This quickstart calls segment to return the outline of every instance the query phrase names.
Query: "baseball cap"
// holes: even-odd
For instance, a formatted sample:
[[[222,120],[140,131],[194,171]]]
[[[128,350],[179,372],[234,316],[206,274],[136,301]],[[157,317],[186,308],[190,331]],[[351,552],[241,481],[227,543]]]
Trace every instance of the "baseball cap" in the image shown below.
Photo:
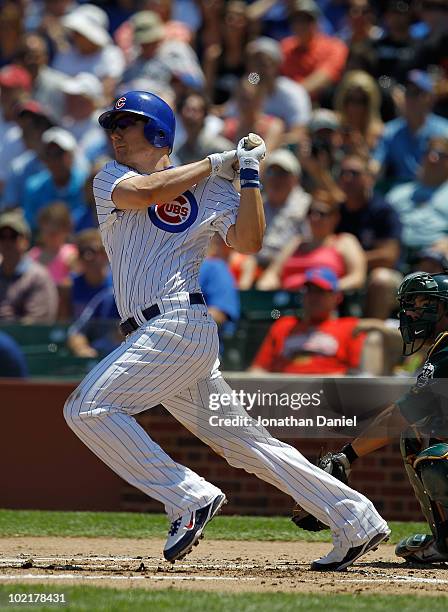
[[[326,290],[336,292],[334,291],[338,291],[339,286],[338,282],[338,278],[335,273],[331,268],[322,267],[318,268],[312,268],[306,271],[304,277],[304,284],[312,284]]]
[[[422,70],[415,69],[408,72],[406,81],[413,84],[425,92],[432,93],[434,88],[434,85],[430,75]]]
[[[8,88],[21,88],[30,91],[32,87],[32,83],[31,76],[25,68],[16,64],[10,64],[3,67],[0,71],[0,86]]]
[[[152,11],[140,11],[133,16],[131,20],[133,25],[134,41],[138,44],[152,43],[164,39],[165,31],[164,25],[159,15]]]
[[[402,13],[408,13],[410,10],[410,3],[406,0],[389,0],[386,7],[386,11]]]
[[[444,268],[448,269],[448,259],[444,253],[435,249],[427,248],[429,249],[424,249],[419,252],[416,259],[419,261],[424,259],[428,259],[436,262],[440,264]]]
[[[308,125],[309,129],[313,133],[323,129],[327,129],[335,131],[339,128],[340,124],[337,115],[332,111],[328,109],[316,109],[312,114],[310,121]]]
[[[19,210],[13,210],[0,214],[0,229],[9,228],[15,231],[19,234],[25,236],[30,236],[31,233],[30,228],[24,217],[22,212]]]
[[[306,13],[312,15],[316,19],[321,16],[321,11],[319,7],[314,0],[296,0],[292,3],[291,10],[292,13],[299,13],[297,12]]]
[[[55,121],[50,112],[50,111],[35,100],[28,100],[28,101],[21,103],[17,106],[17,113],[18,117],[22,117],[23,115],[28,114],[32,115],[46,119],[50,127],[55,124]]]
[[[295,155],[291,151],[284,149],[277,149],[270,154],[267,159],[265,163],[265,169],[275,165],[280,167],[287,172],[297,177],[301,176],[301,167],[299,162]]]
[[[66,79],[61,88],[64,93],[71,95],[81,95],[93,99],[97,99],[101,97],[103,93],[103,88],[99,79],[93,74],[85,72],[81,72],[69,79]]]
[[[76,148],[77,144],[75,139],[71,133],[66,130],[62,128],[56,127],[52,127],[44,132],[42,136],[42,140],[44,144],[55,144],[60,147],[64,151],[69,152],[73,152]]]
[[[96,11],[92,10],[92,5],[84,5],[78,7],[63,18],[62,23],[66,28],[80,34],[98,46],[103,47],[110,43],[111,39],[107,31],[107,27],[106,22],[101,14]],[[100,11],[104,12],[98,7],[94,7]]]
[[[253,54],[258,53],[262,53],[270,57],[278,63],[282,63],[283,59],[283,55],[281,47],[279,43],[275,40],[267,36],[263,36],[256,39],[247,44],[246,53]]]

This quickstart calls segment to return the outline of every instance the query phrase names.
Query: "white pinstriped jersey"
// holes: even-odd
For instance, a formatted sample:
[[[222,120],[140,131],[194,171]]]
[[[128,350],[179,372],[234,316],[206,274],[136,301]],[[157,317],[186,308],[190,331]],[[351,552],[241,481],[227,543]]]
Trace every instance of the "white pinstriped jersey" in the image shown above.
[[[200,290],[198,279],[200,265],[204,259],[210,238],[216,230],[225,240],[228,229],[235,223],[239,204],[239,196],[231,182],[218,177],[210,177],[202,181],[172,202],[157,204],[141,210],[117,210],[111,198],[114,188],[123,180],[140,174],[129,167],[112,161],[107,163],[94,179],[93,187],[101,236],[111,265],[116,303],[121,319],[127,319],[162,298],[182,292],[195,292]]]

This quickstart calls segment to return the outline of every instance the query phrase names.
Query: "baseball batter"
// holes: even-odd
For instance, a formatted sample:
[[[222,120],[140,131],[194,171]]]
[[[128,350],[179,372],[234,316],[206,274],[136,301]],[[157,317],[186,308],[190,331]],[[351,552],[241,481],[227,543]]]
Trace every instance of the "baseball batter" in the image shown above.
[[[267,430],[254,424],[246,427],[215,427],[210,424],[211,415],[248,416],[238,402],[212,413],[209,408],[209,394],[232,393],[219,371],[217,326],[208,312],[199,288],[198,271],[213,233],[217,231],[228,244],[241,252],[256,253],[261,247],[265,223],[258,174],[259,163],[265,154],[264,141],[249,151],[243,138],[236,151],[214,154],[198,162],[173,168],[169,158],[175,136],[175,117],[168,105],[152,93],[135,91],[124,94],[98,120],[110,134],[116,159],[106,164],[93,181],[101,235],[111,264],[116,300],[122,321],[121,328],[127,339],[89,373],[65,404],[65,417],[70,427],[95,454],[130,484],[163,503],[171,523],[163,555],[171,562],[184,557],[200,539],[204,528],[227,499],[219,488],[169,457],[139,425],[133,416],[160,403],[181,423],[228,461],[231,466],[240,467],[279,488],[332,529],[334,548],[327,556],[313,563],[314,569],[343,569],[389,536],[389,528],[368,499],[311,464],[296,449],[272,437]],[[234,175],[232,164],[238,156],[241,197],[230,182]]]

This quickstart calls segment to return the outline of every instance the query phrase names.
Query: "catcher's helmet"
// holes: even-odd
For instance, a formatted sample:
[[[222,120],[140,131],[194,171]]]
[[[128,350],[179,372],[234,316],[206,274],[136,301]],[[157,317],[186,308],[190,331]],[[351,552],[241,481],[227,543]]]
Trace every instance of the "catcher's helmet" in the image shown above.
[[[404,278],[398,290],[398,298],[400,305],[399,317],[400,321],[400,330],[403,340],[403,354],[411,355],[422,347],[426,340],[434,336],[436,324],[448,310],[448,273],[429,274],[424,272],[414,272]],[[428,304],[416,307],[415,300],[416,295],[422,295],[432,298]],[[440,315],[438,307],[439,300],[445,302],[444,314]],[[418,312],[419,317],[415,318],[406,313],[410,311]],[[415,349],[415,342],[421,340],[419,346]],[[411,344],[410,352],[407,352],[407,344]]]
[[[169,147],[169,152],[172,151],[175,133],[175,117],[173,112],[169,105],[155,94],[143,91],[131,91],[126,93],[115,101],[113,108],[101,114],[98,120],[101,126],[106,129],[110,129],[114,116],[124,112],[143,116],[149,119],[144,128],[144,134],[149,143],[153,146],[157,148]]]

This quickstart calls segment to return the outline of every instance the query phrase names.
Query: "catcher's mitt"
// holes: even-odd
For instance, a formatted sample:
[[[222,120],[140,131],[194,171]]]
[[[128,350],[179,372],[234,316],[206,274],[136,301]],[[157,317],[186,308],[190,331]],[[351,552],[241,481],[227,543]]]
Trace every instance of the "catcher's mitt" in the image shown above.
[[[330,452],[319,458],[317,463],[317,467],[330,474],[345,484],[348,484],[348,478],[350,471],[350,463],[345,454],[341,453],[334,454]],[[318,531],[329,528],[324,524],[315,517],[302,508],[300,505],[296,505],[293,509],[292,521],[300,528],[309,531]]]

